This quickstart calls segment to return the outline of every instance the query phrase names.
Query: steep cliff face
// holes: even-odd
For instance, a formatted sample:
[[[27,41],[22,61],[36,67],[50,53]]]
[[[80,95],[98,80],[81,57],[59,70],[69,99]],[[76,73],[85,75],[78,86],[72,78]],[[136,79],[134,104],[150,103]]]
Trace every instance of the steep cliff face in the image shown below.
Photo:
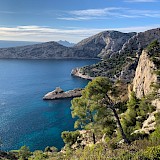
[[[136,94],[137,98],[142,98],[142,97],[147,95],[147,94],[151,93],[152,90],[151,85],[152,83],[157,82],[157,75],[153,73],[157,69],[155,65],[150,59],[148,54],[147,51],[143,51],[139,59],[138,65],[136,69],[135,76],[133,82],[133,90]]]
[[[135,76],[133,80],[133,90],[135,93],[137,98],[141,98],[148,95],[153,92],[155,93],[154,96],[151,101],[151,104],[156,107],[156,111],[153,112],[148,114],[148,117],[143,123],[142,129],[134,131],[137,132],[144,132],[149,134],[150,133],[155,130],[156,121],[155,120],[155,116],[157,112],[160,112],[160,90],[159,85],[160,83],[159,74],[156,73],[159,72],[160,66],[160,46],[159,44],[158,48],[153,47],[151,52],[147,50],[144,50],[141,55],[139,59],[138,65],[136,69]],[[154,84],[156,84],[156,90],[151,86]]]
[[[160,28],[155,28],[157,29],[146,30],[148,31],[138,33],[132,37],[125,43],[120,51],[120,54],[128,52],[137,53],[141,54],[142,49],[143,49],[149,44],[156,39],[156,40],[160,41]]]
[[[116,31],[105,31],[103,32],[102,32],[93,36],[83,40],[76,45],[75,46],[74,48],[78,51],[76,52],[81,52],[81,51],[85,52],[89,54],[94,54],[91,56],[97,56],[103,58],[110,57],[113,53],[117,53],[122,47],[130,38],[136,34],[135,32],[129,33],[124,33]]]
[[[158,29],[153,29],[143,32],[137,34],[130,38],[127,42],[123,44],[122,48],[118,51],[118,54],[116,51],[110,54],[111,56],[95,65],[87,66],[84,67],[80,70],[83,70],[83,73],[93,77],[100,76],[104,76],[108,77],[113,80],[121,79],[127,82],[131,82],[133,80],[136,68],[137,68],[139,58],[141,54],[143,49],[154,40],[156,40],[157,39],[160,43],[160,28],[156,28]],[[107,55],[109,54],[104,54]]]

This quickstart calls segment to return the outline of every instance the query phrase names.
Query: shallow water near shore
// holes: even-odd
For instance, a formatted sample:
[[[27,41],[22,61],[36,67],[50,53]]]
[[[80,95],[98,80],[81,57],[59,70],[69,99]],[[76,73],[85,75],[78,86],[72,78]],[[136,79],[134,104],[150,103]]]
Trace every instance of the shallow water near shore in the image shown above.
[[[98,62],[98,60],[75,60],[71,59],[69,60],[64,60],[0,60],[0,137],[3,143],[2,150],[12,150],[19,149],[21,146],[26,145],[30,147],[31,151],[36,150],[43,150],[47,146],[54,146],[60,149],[64,144],[61,138],[61,132],[65,130],[74,130],[74,119],[72,119],[70,111],[70,99],[57,100],[53,101],[43,101],[42,98],[46,93],[55,89],[55,87],[60,87],[65,91],[71,89],[85,87],[89,81],[86,80],[70,76],[70,73],[73,68],[91,64]]]

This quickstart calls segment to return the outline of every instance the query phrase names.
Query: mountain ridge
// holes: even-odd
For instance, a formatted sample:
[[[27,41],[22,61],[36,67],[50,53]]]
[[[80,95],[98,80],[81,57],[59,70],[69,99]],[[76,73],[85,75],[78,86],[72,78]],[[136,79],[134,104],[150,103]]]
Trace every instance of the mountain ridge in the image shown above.
[[[116,31],[105,31],[83,40],[74,46],[72,47],[68,47],[61,45],[56,42],[53,41],[39,44],[31,45],[16,47],[4,48],[0,48],[0,58],[15,58],[20,59],[24,58],[29,59],[36,59],[65,58],[95,58],[99,57],[102,58],[106,55],[104,50],[109,50],[110,47],[113,43],[118,45],[114,45],[111,50],[106,53],[108,54],[113,53],[113,51],[118,51],[127,40],[132,37],[135,33],[124,33]],[[116,41],[117,33],[119,38],[122,38],[122,40]],[[99,56],[99,55],[103,49],[103,54]],[[116,47],[118,46],[120,46],[121,47]]]
[[[148,31],[138,33],[126,41],[127,42],[123,44],[122,48],[118,52],[114,52],[109,58],[104,59],[100,62],[99,63],[88,66],[83,67],[79,69],[80,73],[87,76],[92,77],[102,76],[107,77],[115,81],[119,79],[124,80],[127,82],[129,82],[133,79],[137,65],[138,65],[138,61],[143,49],[154,40],[156,40],[157,39],[160,43],[160,28],[155,28],[157,29],[146,30]]]

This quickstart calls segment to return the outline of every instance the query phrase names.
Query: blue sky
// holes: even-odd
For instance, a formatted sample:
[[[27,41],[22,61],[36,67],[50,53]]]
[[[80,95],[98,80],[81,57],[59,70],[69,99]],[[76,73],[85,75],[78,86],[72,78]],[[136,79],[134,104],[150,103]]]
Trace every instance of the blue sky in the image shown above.
[[[42,41],[40,42],[50,41],[67,40],[71,42],[77,42],[85,38],[105,30],[116,30],[124,32],[130,32],[134,31],[138,32],[154,28],[160,27],[160,0],[0,0],[0,40],[31,41]]]

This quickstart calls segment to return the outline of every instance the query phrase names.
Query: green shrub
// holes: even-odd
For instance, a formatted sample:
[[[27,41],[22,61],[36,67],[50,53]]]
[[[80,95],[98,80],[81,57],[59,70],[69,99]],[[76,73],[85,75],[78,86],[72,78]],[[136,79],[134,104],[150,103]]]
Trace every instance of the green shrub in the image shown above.
[[[157,146],[153,147],[149,147],[145,150],[143,154],[145,156],[143,157],[147,159],[145,160],[149,159],[147,160],[160,160],[160,146]]]
[[[159,43],[158,40],[155,40],[153,41],[148,45],[146,49],[150,52],[152,52],[155,48],[159,47]]]
[[[42,151],[38,150],[36,151],[34,151],[32,156],[27,159],[29,160],[44,160],[49,157]]]
[[[67,131],[63,131],[61,135],[62,138],[65,144],[69,147],[71,147],[77,140],[77,138],[81,136],[79,131],[69,131],[71,132]]]
[[[25,146],[23,146],[19,149],[18,154],[19,159],[26,160],[28,159],[31,154],[30,149],[29,151],[29,147]]]

